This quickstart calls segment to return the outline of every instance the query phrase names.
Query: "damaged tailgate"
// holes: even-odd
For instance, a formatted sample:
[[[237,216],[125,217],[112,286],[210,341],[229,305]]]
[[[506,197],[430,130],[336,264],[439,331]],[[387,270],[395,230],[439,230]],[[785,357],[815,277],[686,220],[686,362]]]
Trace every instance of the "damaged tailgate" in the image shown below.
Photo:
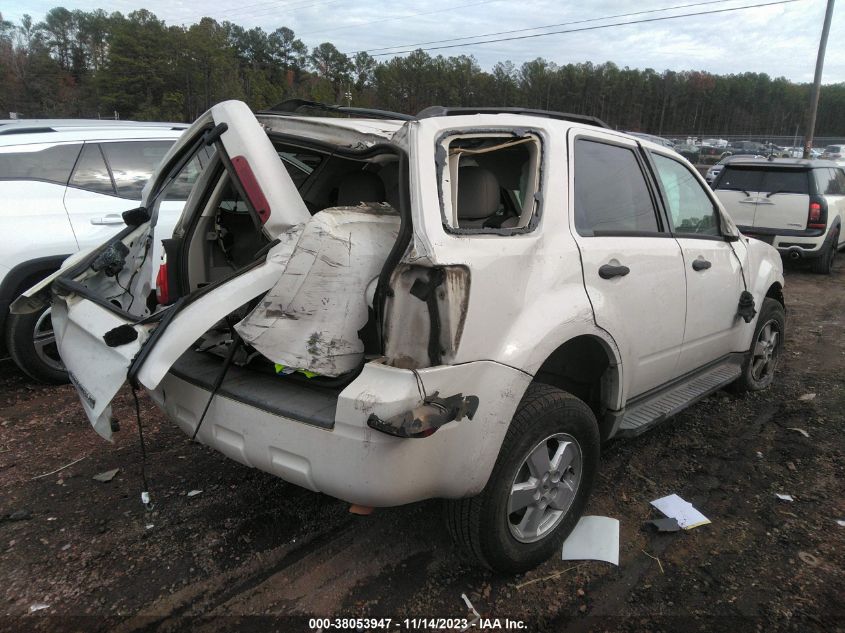
[[[197,336],[239,306],[268,291],[281,274],[297,231],[290,231],[311,217],[295,186],[262,127],[245,104],[231,100],[215,106],[188,129],[168,154],[145,189],[142,207],[123,214],[128,226],[101,246],[77,256],[53,276],[24,293],[12,306],[12,312],[31,312],[52,300],[54,328],[59,354],[68,369],[89,420],[99,434],[108,440],[111,435],[111,402],[131,372],[133,379],[149,389],[155,388],[172,363],[195,342]],[[276,243],[265,255],[219,283],[211,284],[152,314],[147,303],[151,287],[153,230],[162,193],[196,152],[213,143],[221,161],[250,204],[250,211],[257,225]],[[198,178],[185,206],[182,219],[202,210],[204,179]],[[151,348],[161,346],[161,350],[149,364]]]

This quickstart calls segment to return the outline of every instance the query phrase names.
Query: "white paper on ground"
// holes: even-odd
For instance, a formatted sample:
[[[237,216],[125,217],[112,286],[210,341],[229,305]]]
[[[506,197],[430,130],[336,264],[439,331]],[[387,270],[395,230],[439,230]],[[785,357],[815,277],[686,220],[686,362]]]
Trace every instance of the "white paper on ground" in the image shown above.
[[[794,497],[791,495],[787,494],[775,493],[776,497],[781,500],[790,502],[794,501]]]
[[[710,523],[712,522],[708,519],[688,502],[679,497],[676,493],[653,501],[650,503],[665,515],[677,519],[679,526],[683,529],[689,529]]]
[[[563,544],[562,553],[562,560],[600,560],[619,566],[619,520],[601,516],[583,516]]]

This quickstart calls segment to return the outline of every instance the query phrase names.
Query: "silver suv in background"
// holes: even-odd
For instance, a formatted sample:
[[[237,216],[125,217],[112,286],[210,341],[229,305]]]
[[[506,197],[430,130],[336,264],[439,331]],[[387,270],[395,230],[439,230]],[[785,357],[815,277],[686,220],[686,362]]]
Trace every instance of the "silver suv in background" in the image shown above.
[[[23,290],[54,272],[69,255],[98,245],[125,227],[121,213],[140,204],[142,190],[153,170],[187,126],[183,124],[85,120],[14,120],[0,123],[0,326],[3,330],[2,342],[17,365],[31,377],[41,381],[56,383],[67,382],[67,375],[56,349],[49,309],[26,315],[9,315],[9,305]],[[159,235],[172,229],[185,199],[174,191],[172,198],[163,204]],[[157,242],[153,247],[153,257],[159,256],[160,247]]]
[[[715,193],[742,233],[774,245],[782,255],[792,260],[810,260],[812,271],[823,274],[830,273],[835,255],[845,244],[841,228],[845,207],[845,171],[834,162],[822,160],[782,159],[756,159],[744,157],[733,160],[726,165],[714,184]]]

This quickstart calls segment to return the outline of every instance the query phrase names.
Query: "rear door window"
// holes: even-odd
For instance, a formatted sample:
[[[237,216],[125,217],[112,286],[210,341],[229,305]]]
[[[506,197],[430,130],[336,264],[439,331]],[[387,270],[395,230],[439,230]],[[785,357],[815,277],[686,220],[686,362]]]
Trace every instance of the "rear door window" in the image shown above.
[[[122,141],[110,143],[102,143],[103,151],[115,183],[116,192],[119,197],[136,200],[140,200],[143,188],[155,169],[172,145],[174,141]]]
[[[594,236],[631,233],[659,233],[659,228],[655,207],[639,162],[634,151],[630,148],[579,138],[575,143],[574,166],[574,197],[576,229],[581,236]]]
[[[809,170],[782,169],[778,170],[766,170],[761,191],[769,193],[780,193],[809,194]]]

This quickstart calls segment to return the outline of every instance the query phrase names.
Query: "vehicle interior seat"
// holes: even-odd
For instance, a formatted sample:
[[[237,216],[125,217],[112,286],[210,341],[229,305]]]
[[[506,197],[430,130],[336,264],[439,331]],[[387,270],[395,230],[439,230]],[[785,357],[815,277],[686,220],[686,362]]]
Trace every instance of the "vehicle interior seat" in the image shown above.
[[[337,206],[357,206],[364,202],[379,203],[386,201],[385,186],[383,181],[377,174],[367,171],[357,171],[345,174],[338,185]]]
[[[469,165],[460,167],[458,182],[458,219],[460,228],[482,228],[486,226],[492,226],[496,228],[512,228],[518,225],[519,217],[510,217],[502,222],[493,224],[488,222],[499,211],[501,192],[498,180],[492,172],[483,168]]]

